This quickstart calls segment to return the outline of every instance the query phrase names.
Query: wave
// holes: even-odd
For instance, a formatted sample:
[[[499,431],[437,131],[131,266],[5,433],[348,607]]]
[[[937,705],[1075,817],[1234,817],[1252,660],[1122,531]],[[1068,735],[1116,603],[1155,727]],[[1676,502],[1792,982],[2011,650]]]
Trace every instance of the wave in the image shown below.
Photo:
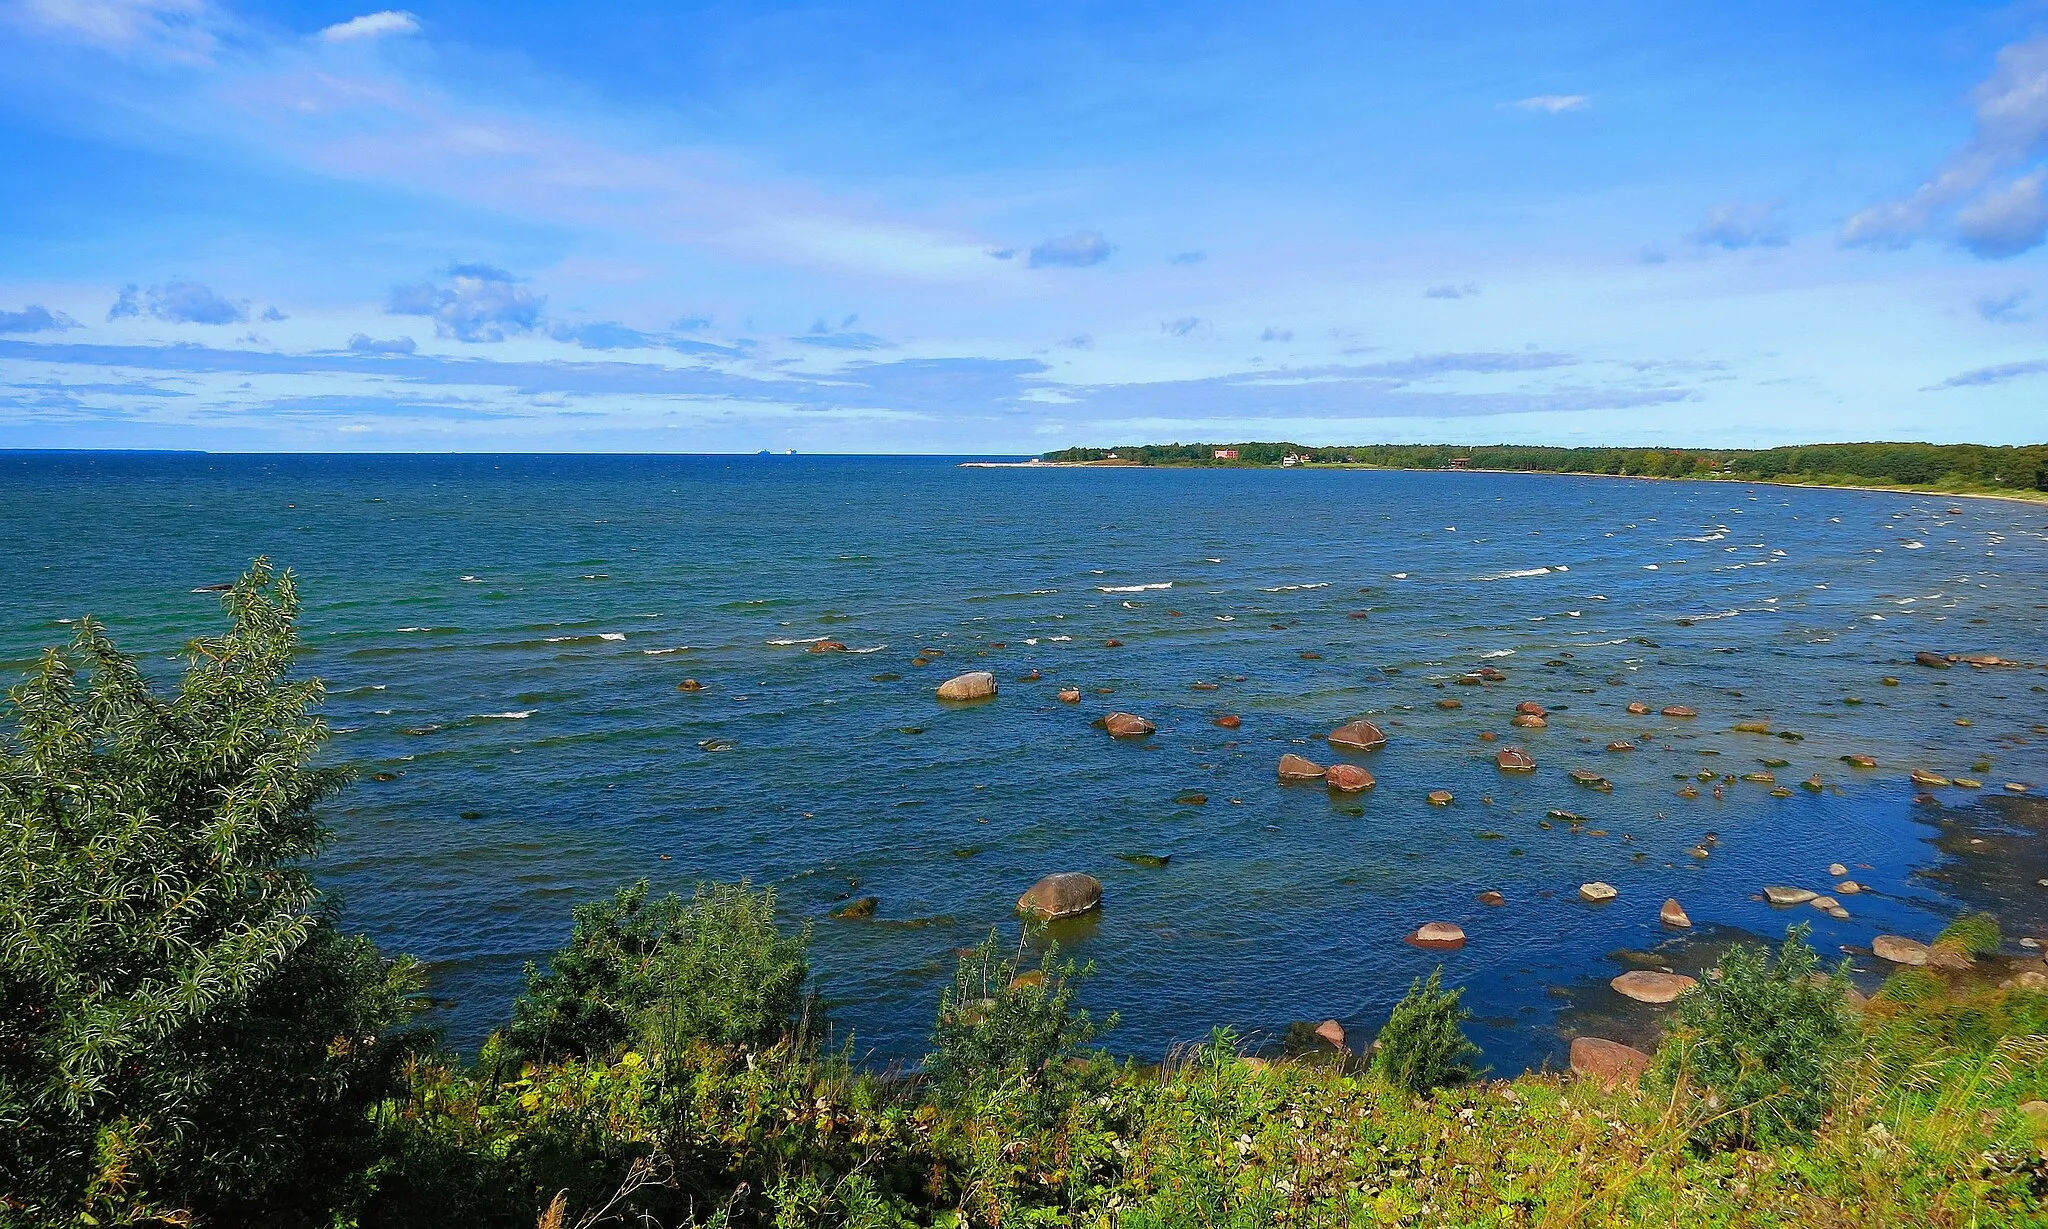
[[[887,648],[888,644],[882,644],[869,648],[850,648],[846,651],[853,654],[859,654],[863,655],[879,652]]]
[[[399,633],[450,634],[457,633],[461,629],[449,627],[413,626],[394,629]]]
[[[1724,530],[1702,536],[1679,538],[1674,541],[1702,543],[1724,540],[1728,535]]]
[[[545,637],[540,643],[550,644],[569,643],[590,643],[612,641],[624,641],[626,637],[625,633],[608,632],[602,633]]]
[[[1517,651],[1510,649],[1499,649],[1490,651],[1480,654],[1481,659],[1487,659],[1498,658],[1515,655]]]
[[[1319,589],[1329,587],[1330,582],[1317,582],[1311,583],[1285,585],[1270,587],[1263,587],[1258,591],[1272,593]]]
[[[694,646],[676,646],[678,647],[651,649],[644,649],[640,651],[646,655],[664,655],[692,651]]]
[[[1070,642],[1073,637],[1066,635],[1057,635],[1049,638],[1049,642],[1055,643],[1066,642]]]
[[[1406,572],[1391,573],[1391,578],[1394,579],[1403,580],[1408,579],[1410,574]]]
[[[825,636],[803,638],[789,638],[771,639],[765,642],[769,645],[782,647],[815,643],[821,642],[830,638]]]
[[[1902,549],[1911,550],[1923,549],[1925,544],[1917,541],[1903,543]]]
[[[516,720],[530,718],[538,709],[530,709],[529,710],[479,714],[473,715],[469,720],[490,720],[499,719]]]
[[[1173,581],[1123,586],[1097,586],[1099,592],[1108,593],[1132,593],[1148,591],[1169,589],[1173,587]]]
[[[1565,568],[1537,567],[1536,568],[1513,570],[1475,577],[1475,580],[1485,582],[1552,574],[1553,571],[1563,571]]]

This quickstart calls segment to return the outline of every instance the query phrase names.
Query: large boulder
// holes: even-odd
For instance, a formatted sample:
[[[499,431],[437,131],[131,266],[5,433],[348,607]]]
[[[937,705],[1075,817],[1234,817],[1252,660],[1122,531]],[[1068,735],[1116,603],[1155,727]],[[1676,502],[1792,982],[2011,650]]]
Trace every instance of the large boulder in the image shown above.
[[[951,701],[975,701],[994,697],[997,693],[997,684],[994,674],[986,671],[976,671],[960,675],[948,680],[936,689],[937,699]]]
[[[1579,894],[1581,899],[1590,903],[1603,903],[1615,899],[1618,895],[1618,890],[1604,881],[1593,881],[1580,885]]]
[[[1364,769],[1352,764],[1333,764],[1325,771],[1324,778],[1327,786],[1333,791],[1351,793],[1360,792],[1373,788],[1375,781],[1374,777]]]
[[[1325,776],[1326,769],[1296,754],[1289,753],[1282,756],[1277,767],[1277,775],[1282,782],[1293,782],[1319,780]]]
[[[1697,984],[1697,979],[1681,974],[1640,970],[1633,970],[1611,979],[1610,985],[1617,993],[1639,1002],[1654,1004],[1669,1003]]]
[[[1387,741],[1385,733],[1374,723],[1362,719],[1342,725],[1328,734],[1327,741],[1331,746],[1347,750],[1360,751],[1371,751],[1383,747]]]
[[[1667,900],[1660,910],[1659,919],[1662,924],[1676,928],[1692,928],[1692,921],[1679,901],[1673,898]]]
[[[1596,1037],[1579,1037],[1572,1040],[1570,1048],[1570,1065],[1574,1074],[1597,1080],[1610,1089],[1622,1084],[1632,1084],[1646,1071],[1652,1060],[1649,1054],[1624,1044]]]
[[[1114,712],[1107,715],[1102,722],[1103,727],[1113,738],[1141,738],[1155,733],[1155,726],[1148,720],[1124,712]]]
[[[1784,907],[1807,903],[1815,900],[1819,893],[1802,888],[1772,885],[1764,887],[1763,892],[1766,900],[1773,906]]]
[[[1092,875],[1076,872],[1061,872],[1047,875],[1035,883],[1019,898],[1016,908],[1019,913],[1038,920],[1047,921],[1085,913],[1100,906],[1102,884]]]

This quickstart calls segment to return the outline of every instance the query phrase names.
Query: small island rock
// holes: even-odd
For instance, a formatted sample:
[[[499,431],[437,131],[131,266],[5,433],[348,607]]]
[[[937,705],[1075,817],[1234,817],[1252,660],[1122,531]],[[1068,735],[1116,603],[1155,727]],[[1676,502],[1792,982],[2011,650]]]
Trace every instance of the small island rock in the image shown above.
[[[1042,920],[1052,920],[1085,913],[1098,907],[1102,896],[1102,885],[1094,876],[1077,872],[1062,872],[1047,875],[1031,886],[1019,899],[1016,907],[1018,912]]]
[[[1367,751],[1376,750],[1387,745],[1387,736],[1379,727],[1370,721],[1362,719],[1345,724],[1327,734],[1327,741],[1331,746],[1353,751]]]
[[[936,689],[937,699],[949,701],[975,701],[994,697],[998,691],[996,679],[990,671],[976,671],[963,674],[947,680]]]
[[[1415,946],[1435,950],[1461,950],[1466,944],[1466,934],[1459,925],[1446,922],[1432,922],[1421,925],[1408,941]]]
[[[1582,900],[1593,903],[1600,903],[1613,900],[1618,896],[1618,890],[1603,881],[1594,881],[1580,885],[1579,894]]]
[[[1103,728],[1114,738],[1139,738],[1148,736],[1155,732],[1155,726],[1148,720],[1128,713],[1114,712],[1107,715],[1103,720]]]
[[[1327,787],[1334,791],[1353,793],[1373,788],[1375,780],[1369,772],[1354,765],[1346,764],[1334,764],[1325,770],[1324,777]]]
[[[1322,779],[1327,771],[1323,767],[1296,754],[1289,753],[1282,756],[1277,767],[1278,778],[1283,782],[1305,781]]]
[[[1688,914],[1677,899],[1668,899],[1660,909],[1659,919],[1662,924],[1677,928],[1691,928],[1692,922]]]

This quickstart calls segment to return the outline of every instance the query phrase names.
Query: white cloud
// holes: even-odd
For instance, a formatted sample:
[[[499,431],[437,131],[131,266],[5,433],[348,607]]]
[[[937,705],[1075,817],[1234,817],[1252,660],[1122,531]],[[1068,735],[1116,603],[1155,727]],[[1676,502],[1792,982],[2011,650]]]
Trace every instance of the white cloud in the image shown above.
[[[417,33],[420,28],[418,20],[410,11],[387,10],[364,15],[327,27],[320,31],[319,37],[325,41],[335,43],[380,38],[385,36]]]
[[[1973,91],[1975,126],[1971,139],[1947,159],[1933,175],[1907,196],[1871,206],[1846,220],[1840,238],[1844,245],[1892,249],[1903,248],[1927,232],[1952,209],[1962,244],[1987,259],[2010,256],[2037,246],[2048,233],[2048,219],[2042,206],[2040,171],[1995,187],[1989,186],[2012,168],[2036,159],[2048,145],[2048,39],[2038,39],[2001,48],[1992,75]]]
[[[1554,115],[1583,109],[1589,102],[1588,96],[1576,94],[1563,95],[1547,94],[1517,100],[1509,105],[1523,110],[1538,111]]]
[[[1735,201],[1713,207],[1689,238],[1703,246],[1713,246],[1733,251],[1747,248],[1784,246],[1788,241],[1781,222],[1775,217],[1780,206],[1778,202],[1751,205]]]
[[[25,0],[0,14],[66,41],[84,44],[114,53],[183,62],[208,62],[218,42],[213,28],[219,19],[203,0]]]

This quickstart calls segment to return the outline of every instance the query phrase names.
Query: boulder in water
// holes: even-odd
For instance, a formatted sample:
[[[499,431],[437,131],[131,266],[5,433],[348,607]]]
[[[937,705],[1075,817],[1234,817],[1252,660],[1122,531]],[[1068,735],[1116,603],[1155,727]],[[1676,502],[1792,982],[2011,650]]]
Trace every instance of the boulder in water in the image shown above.
[[[1774,885],[1763,888],[1763,894],[1768,903],[1774,906],[1784,907],[1807,903],[1815,899],[1819,893],[1802,888]]]
[[[1456,799],[1450,790],[1436,790],[1430,792],[1426,797],[1426,801],[1432,806],[1451,806]]]
[[[1457,950],[1465,947],[1466,935],[1460,926],[1446,922],[1424,923],[1408,940],[1412,945],[1432,950]]]
[[[1632,702],[1626,705],[1626,710],[1629,714],[1636,715],[1646,715],[1650,713],[1651,709],[1646,703],[1638,702]]]
[[[1698,715],[1697,710],[1689,706],[1673,705],[1662,709],[1660,714],[1668,718],[1694,718]]]
[[[1114,712],[1103,717],[1101,725],[1114,738],[1141,738],[1155,733],[1155,726],[1148,720],[1128,713]]]
[[[1058,692],[1056,697],[1060,702],[1069,704],[1078,703],[1081,698],[1081,693],[1078,688],[1068,687]]]
[[[1914,940],[1892,935],[1880,935],[1872,940],[1873,955],[1892,963],[1913,966],[1921,966],[1928,963],[1930,951],[1926,945]]]
[[[1526,751],[1519,748],[1506,748],[1497,753],[1496,760],[1499,770],[1506,772],[1535,772],[1536,764]]]
[[[830,916],[837,920],[866,920],[872,918],[878,906],[878,897],[867,896],[850,901],[830,911]]]
[[[693,678],[686,678],[677,685],[677,690],[685,692],[696,692],[702,690],[704,685],[699,681]]]
[[[1662,924],[1676,928],[1692,928],[1692,922],[1688,914],[1677,899],[1668,899],[1660,909],[1659,919]]]
[[[1448,711],[1455,710],[1462,708],[1462,701],[1452,697],[1448,697],[1435,700],[1435,705],[1440,709]]]
[[[997,695],[997,684],[993,673],[985,671],[976,671],[963,674],[947,680],[936,689],[937,699],[948,701],[975,701],[991,698]]]
[[[1290,753],[1282,755],[1276,771],[1281,782],[1297,782],[1323,779],[1326,772],[1324,768],[1296,754]]]
[[[1510,718],[1510,724],[1516,727],[1538,729],[1547,728],[1547,718],[1541,715],[1523,713],[1519,713]]]
[[[1531,715],[1540,717],[1547,716],[1547,709],[1542,705],[1533,701],[1521,701],[1516,707],[1516,713],[1524,715]]]
[[[1224,714],[1214,718],[1214,723],[1217,727],[1227,729],[1236,729],[1241,727],[1243,721],[1239,716],[1232,714]]]
[[[1951,664],[1945,657],[1929,652],[1919,652],[1915,654],[1915,662],[1924,667],[1944,670],[1952,668]]]
[[[1017,912],[1044,921],[1077,915],[1098,908],[1101,899],[1102,885],[1094,876],[1078,872],[1061,872],[1047,875],[1032,885],[1017,901]]]
[[[1581,885],[1579,889],[1579,898],[1590,903],[1603,903],[1615,899],[1618,895],[1617,889],[1603,881],[1593,881]]]
[[[1331,766],[1325,770],[1324,777],[1327,787],[1334,791],[1349,793],[1361,792],[1373,788],[1375,780],[1369,772],[1354,765],[1340,763]]]
[[[1327,740],[1331,746],[1354,751],[1369,751],[1376,750],[1386,745],[1387,737],[1379,727],[1370,721],[1360,719],[1341,726],[1327,735]]]
[[[811,643],[806,651],[813,653],[844,652],[849,651],[844,643],[832,640],[819,640]]]
[[[1618,993],[1635,1001],[1652,1004],[1669,1003],[1697,984],[1697,979],[1681,974],[1640,970],[1634,970],[1611,979],[1610,986]]]

